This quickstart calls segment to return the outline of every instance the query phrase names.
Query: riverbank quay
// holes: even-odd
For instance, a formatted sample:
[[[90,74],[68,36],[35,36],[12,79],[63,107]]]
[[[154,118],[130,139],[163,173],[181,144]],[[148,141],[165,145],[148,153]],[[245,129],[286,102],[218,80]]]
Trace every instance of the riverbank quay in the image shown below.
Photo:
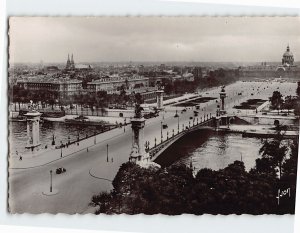
[[[278,135],[278,131],[273,127],[275,126],[265,125],[228,125],[226,126],[221,126],[215,131],[218,131],[230,133],[237,133],[242,134],[243,137],[249,137],[268,138],[273,138],[277,136]],[[281,131],[283,138],[288,139],[294,139],[299,137],[299,129],[298,127],[298,131],[294,130],[291,130]]]

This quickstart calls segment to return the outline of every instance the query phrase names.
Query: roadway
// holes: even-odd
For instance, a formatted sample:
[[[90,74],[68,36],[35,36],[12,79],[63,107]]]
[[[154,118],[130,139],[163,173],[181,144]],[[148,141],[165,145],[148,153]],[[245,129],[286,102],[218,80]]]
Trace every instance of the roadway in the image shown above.
[[[90,147],[88,152],[84,150],[46,164],[32,168],[22,169],[9,169],[9,205],[11,213],[67,213],[71,214],[76,213],[84,213],[90,211],[88,205],[93,195],[103,191],[108,191],[112,189],[111,180],[113,179],[122,163],[128,161],[131,145],[131,141],[132,133],[129,125],[124,129],[118,129],[116,135],[103,141],[99,141],[95,146]],[[228,109],[246,99],[251,98],[262,98],[266,99],[271,95],[273,91],[277,90],[286,95],[295,93],[296,83],[269,83],[239,82],[226,87],[227,97],[225,101]],[[181,108],[177,107],[167,106],[164,112],[161,112],[159,117],[147,120],[145,130],[145,140],[150,141],[150,147],[154,146],[155,137],[160,143],[161,127],[161,122],[168,125],[168,128],[163,130],[163,138],[166,139],[168,131],[171,137],[173,128],[177,134],[178,119],[173,117],[177,108],[179,114],[180,132],[183,124],[187,126],[193,113],[194,109],[187,109],[187,112],[181,114]],[[203,118],[204,114],[215,114],[217,103],[215,99],[206,103],[200,104],[199,117]],[[58,175],[53,173],[53,189],[58,191],[57,195],[47,196],[42,193],[49,191],[50,181],[50,170],[54,170],[59,167],[65,167],[68,172]],[[218,97],[220,88],[210,90],[202,94],[203,96]],[[108,145],[108,163],[107,160],[107,143]],[[92,177],[93,173],[98,178]],[[237,94],[242,91],[242,95]]]

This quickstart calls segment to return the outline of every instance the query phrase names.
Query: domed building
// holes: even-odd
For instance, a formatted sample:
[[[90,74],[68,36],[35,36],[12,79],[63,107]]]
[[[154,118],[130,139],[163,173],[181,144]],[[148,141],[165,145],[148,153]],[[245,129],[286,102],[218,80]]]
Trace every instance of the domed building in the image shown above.
[[[282,65],[286,67],[289,66],[293,66],[294,64],[294,57],[291,51],[290,52],[290,48],[288,44],[286,51],[283,55],[282,60]]]

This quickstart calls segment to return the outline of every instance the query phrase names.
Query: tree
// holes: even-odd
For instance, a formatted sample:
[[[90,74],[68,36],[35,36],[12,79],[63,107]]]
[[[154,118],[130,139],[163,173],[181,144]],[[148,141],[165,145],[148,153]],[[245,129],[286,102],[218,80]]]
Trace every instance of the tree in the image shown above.
[[[296,91],[297,96],[300,98],[300,82],[299,80],[297,84],[298,84]]]
[[[283,101],[282,97],[283,97],[281,93],[278,91],[274,91],[272,97],[270,97],[271,105],[273,109],[277,109],[278,111],[278,115],[279,113],[279,109],[281,108]]]
[[[260,161],[265,163],[269,162],[273,168],[278,168],[279,174],[279,179],[281,178],[282,172],[282,166],[283,162],[286,157],[287,150],[287,146],[283,144],[283,136],[278,131],[277,137],[274,139],[267,139],[265,140],[263,145],[260,149],[259,151],[265,161]]]
[[[291,95],[287,96],[286,97],[284,103],[284,109],[285,107],[288,111],[288,116],[289,114],[290,108],[291,110],[294,106],[294,101]]]

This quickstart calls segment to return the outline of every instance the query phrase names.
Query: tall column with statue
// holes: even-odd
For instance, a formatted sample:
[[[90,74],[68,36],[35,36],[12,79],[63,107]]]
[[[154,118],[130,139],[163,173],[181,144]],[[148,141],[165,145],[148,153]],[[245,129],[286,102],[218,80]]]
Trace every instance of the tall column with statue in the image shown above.
[[[163,103],[163,97],[164,91],[162,86],[160,84],[157,91],[156,90],[157,105],[157,109],[162,110],[164,106]]]
[[[226,95],[225,86],[222,86],[221,90],[219,94],[220,94],[221,104],[220,114],[222,115],[226,114],[225,107],[225,101]]]
[[[26,148],[31,148],[32,150],[40,145],[39,127],[40,117],[42,114],[37,111],[36,110],[34,105],[32,101],[31,102],[29,108],[29,112],[23,115],[26,117],[27,123],[27,139],[28,137]]]
[[[138,99],[135,108],[135,115],[131,122],[133,135],[132,133],[132,146],[129,161],[133,162],[142,166],[148,166],[148,165],[150,161],[150,157],[148,153],[146,152],[144,144],[145,144],[144,138],[144,134],[145,120],[142,115],[142,107],[140,106],[140,102]]]
[[[225,86],[222,86],[219,95],[220,93],[221,106],[218,105],[217,107],[216,118],[216,130],[219,130],[219,127],[228,123],[228,117],[226,113],[225,106],[225,101],[226,95]]]

